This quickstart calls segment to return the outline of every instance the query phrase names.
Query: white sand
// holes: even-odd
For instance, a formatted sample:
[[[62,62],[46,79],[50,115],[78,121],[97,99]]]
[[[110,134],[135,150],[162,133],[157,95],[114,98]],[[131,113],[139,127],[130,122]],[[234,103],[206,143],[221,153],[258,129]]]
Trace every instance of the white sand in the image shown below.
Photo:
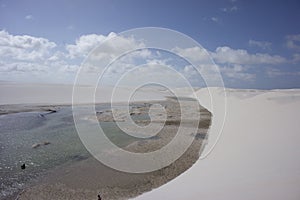
[[[245,200],[252,199],[274,200],[278,199],[299,200],[300,196],[300,124],[300,90],[277,90],[267,91],[245,90],[227,90],[228,100],[227,115],[222,135],[218,143],[210,155],[203,160],[199,160],[194,166],[175,179],[163,186],[136,198],[141,200],[166,199],[195,199],[208,200],[241,199]],[[0,104],[33,103],[71,103],[72,86],[35,85],[0,84]],[[198,95],[201,104],[213,112],[212,126],[209,135],[211,139],[208,146],[211,145],[217,135],[217,131],[221,121],[222,109],[211,109],[218,108],[218,100],[223,98],[221,90],[213,88],[211,93],[217,100],[214,105],[210,105],[206,89],[199,90]],[[154,92],[146,91],[141,95],[142,99],[158,98]],[[100,102],[109,100],[108,92],[101,91]],[[89,102],[83,93],[82,102]]]
[[[167,199],[185,199],[218,200],[231,199],[256,200],[261,199],[265,200],[300,199],[300,125],[299,121],[300,117],[300,90],[276,90],[266,91],[244,90],[227,90],[228,102],[227,109],[228,111],[222,135],[218,143],[212,152],[207,158],[200,160],[192,167],[180,176],[163,186],[150,192],[144,194],[136,198],[140,200]],[[216,135],[215,130],[221,115],[217,110],[213,110],[213,115],[212,126],[210,130],[209,136]],[[202,89],[197,94],[202,105],[210,109],[212,108],[207,99],[207,89]],[[212,94],[215,98],[222,98],[222,91],[213,87]]]
[[[72,94],[73,86],[71,85],[40,84],[22,84],[4,83],[0,83],[0,105],[7,104],[26,104],[30,103],[47,104],[72,104]],[[113,87],[102,87],[97,89],[96,98],[96,103],[110,102]],[[135,100],[151,100],[156,99],[160,100],[163,99],[163,93],[159,94],[157,92],[149,90],[140,91],[135,98]],[[77,102],[80,103],[92,103],[94,99],[90,99],[88,94],[93,93],[94,89],[93,87],[85,86],[80,87],[81,95]],[[122,98],[128,92],[127,88],[121,88],[119,93],[116,99],[119,101],[127,100]]]
[[[0,82],[0,105],[7,104],[30,104],[34,103],[50,105],[53,104],[72,104],[72,97],[73,85],[45,84],[24,84],[5,82]],[[164,89],[160,88],[152,88],[146,87],[140,89],[133,95],[131,100],[137,101],[152,100],[163,100],[165,96],[169,96],[172,94],[170,92]],[[95,100],[97,103],[110,102],[112,93],[114,88],[107,86],[99,86],[96,91],[95,96]],[[94,94],[95,88],[88,86],[82,86],[77,88],[80,93],[79,99],[76,100],[77,103],[93,103],[93,95],[91,98],[89,94]],[[129,88],[124,87],[122,88],[118,88],[115,94],[115,101],[127,101],[126,95],[131,94]],[[180,95],[189,95],[188,90],[184,89],[177,90],[175,91],[180,91]]]

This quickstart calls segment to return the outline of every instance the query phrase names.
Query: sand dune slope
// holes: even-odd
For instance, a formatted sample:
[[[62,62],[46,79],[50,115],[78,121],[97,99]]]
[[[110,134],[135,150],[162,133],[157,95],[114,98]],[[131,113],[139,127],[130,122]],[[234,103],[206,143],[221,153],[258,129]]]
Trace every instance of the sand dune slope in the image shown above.
[[[207,158],[200,160],[191,168],[183,174],[167,184],[161,187],[136,198],[141,200],[164,199],[195,199],[208,200],[241,199],[245,200],[270,199],[275,200],[277,199],[300,200],[300,150],[299,146],[300,142],[300,90],[276,90],[266,91],[244,90],[227,90],[227,115],[223,131],[219,141],[212,152]],[[206,88],[197,92],[198,97],[204,106],[211,107]],[[213,120],[210,134],[214,134],[216,123],[213,122],[218,120],[221,115],[216,109],[213,113]],[[211,88],[213,98],[223,98],[223,93],[220,89]]]

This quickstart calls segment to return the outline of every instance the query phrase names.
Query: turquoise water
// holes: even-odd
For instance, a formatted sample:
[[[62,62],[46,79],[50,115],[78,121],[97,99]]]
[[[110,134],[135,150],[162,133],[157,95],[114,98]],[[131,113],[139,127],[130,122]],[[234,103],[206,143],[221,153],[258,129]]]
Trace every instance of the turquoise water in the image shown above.
[[[72,115],[72,109],[69,105],[61,108],[56,113],[36,112],[29,112],[4,115],[0,116],[0,199],[9,199],[10,196],[17,193],[28,185],[33,180],[41,176],[50,169],[68,162],[72,163],[89,157],[89,154],[82,144],[76,132]],[[112,122],[102,122],[101,125],[109,135],[110,140],[119,146],[125,146],[134,140],[125,134]],[[52,144],[46,145],[42,145],[37,148],[31,148],[34,143],[42,143],[49,142]],[[107,105],[97,106],[97,111],[107,109]],[[24,162],[27,168],[22,171],[21,166]]]

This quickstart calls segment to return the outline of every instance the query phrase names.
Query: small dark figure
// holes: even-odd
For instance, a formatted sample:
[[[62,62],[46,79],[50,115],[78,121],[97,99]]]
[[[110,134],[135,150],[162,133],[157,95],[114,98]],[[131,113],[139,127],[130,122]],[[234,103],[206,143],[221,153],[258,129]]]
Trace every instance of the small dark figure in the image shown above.
[[[98,196],[98,200],[102,200],[99,192]]]
[[[21,165],[21,169],[24,170],[26,167],[25,163]]]

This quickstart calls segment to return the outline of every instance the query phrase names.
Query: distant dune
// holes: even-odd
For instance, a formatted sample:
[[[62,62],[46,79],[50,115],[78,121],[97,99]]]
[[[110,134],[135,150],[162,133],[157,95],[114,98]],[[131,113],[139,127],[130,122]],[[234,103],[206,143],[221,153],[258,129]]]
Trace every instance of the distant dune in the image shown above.
[[[0,104],[26,104],[30,103],[47,104],[72,104],[72,95],[73,85],[44,84],[20,84],[5,82],[0,82]],[[164,95],[171,95],[165,91],[156,92],[158,91],[147,88],[141,90],[134,96],[134,100],[159,100],[164,99]],[[109,102],[111,99],[111,95],[114,87],[98,87],[96,94],[96,102],[98,103]],[[93,97],[88,94],[94,94],[94,88],[87,86],[82,86],[77,88],[80,90],[80,96],[78,100],[77,98],[77,103],[93,103]],[[116,101],[125,101],[125,95],[128,91],[128,88],[118,88],[118,92],[116,96]]]

